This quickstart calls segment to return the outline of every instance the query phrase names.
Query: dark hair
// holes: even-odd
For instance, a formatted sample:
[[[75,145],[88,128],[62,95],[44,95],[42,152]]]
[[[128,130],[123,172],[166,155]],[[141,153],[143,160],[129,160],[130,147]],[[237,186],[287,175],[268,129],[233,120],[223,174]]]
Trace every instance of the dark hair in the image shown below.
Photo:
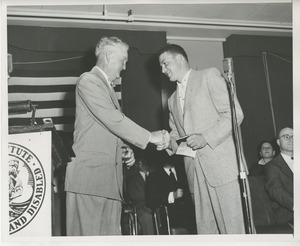
[[[264,143],[269,143],[271,146],[273,150],[274,152],[275,150],[275,155],[277,151],[276,150],[275,146],[273,142],[268,140],[264,140],[263,142],[262,140],[258,146],[257,151],[259,158],[260,156],[261,149]]]
[[[167,44],[166,46],[159,51],[159,56],[164,53],[167,52],[174,54],[180,54],[184,57],[187,62],[188,62],[188,57],[185,51],[181,46],[174,44]]]

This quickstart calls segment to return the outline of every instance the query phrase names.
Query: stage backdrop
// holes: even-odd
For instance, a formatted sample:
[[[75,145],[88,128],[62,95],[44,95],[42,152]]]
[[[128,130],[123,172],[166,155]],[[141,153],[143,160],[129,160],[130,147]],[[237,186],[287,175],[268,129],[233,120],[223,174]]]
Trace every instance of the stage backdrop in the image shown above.
[[[162,104],[160,80],[160,69],[157,56],[158,51],[166,42],[166,32],[153,32],[93,29],[71,28],[60,28],[29,26],[8,26],[8,52],[13,56],[13,71],[8,83],[9,101],[22,100],[31,100],[38,105],[36,115],[37,123],[42,123],[42,118],[51,117],[57,129],[72,132],[74,121],[74,110],[75,104],[74,99],[75,85],[77,77],[84,72],[89,71],[95,64],[95,57],[94,52],[96,44],[102,36],[117,36],[130,45],[129,58],[126,69],[122,74],[122,83],[115,88],[117,92],[119,101],[126,115],[139,124],[149,130],[162,129]],[[9,126],[28,124],[31,113],[25,115],[13,115],[9,117]]]
[[[232,57],[233,59],[235,80],[238,98],[244,113],[245,117],[241,127],[246,160],[249,167],[258,160],[257,149],[260,142],[264,140],[274,140],[279,130],[284,127],[288,126],[293,127],[293,103],[292,42],[292,38],[287,37],[253,36],[233,35],[228,38],[224,44],[224,57]]]

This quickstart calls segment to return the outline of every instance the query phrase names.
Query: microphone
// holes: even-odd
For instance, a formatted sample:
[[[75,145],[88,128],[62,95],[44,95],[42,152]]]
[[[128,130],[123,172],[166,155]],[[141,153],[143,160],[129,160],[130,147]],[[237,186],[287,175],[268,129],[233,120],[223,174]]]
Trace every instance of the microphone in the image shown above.
[[[232,78],[233,74],[233,62],[232,58],[225,58],[223,61],[223,65],[224,73],[227,74],[228,78],[230,75]]]
[[[25,100],[27,101],[16,101],[8,102],[8,111],[9,115],[14,114],[25,114],[25,113],[33,111],[37,106],[38,105],[33,103],[29,100]]]
[[[233,59],[231,58],[225,58],[223,61],[223,68],[225,76],[224,75],[225,80],[228,85],[228,86],[233,87],[234,87],[234,80],[233,82],[234,78],[233,75],[234,71],[233,66]]]

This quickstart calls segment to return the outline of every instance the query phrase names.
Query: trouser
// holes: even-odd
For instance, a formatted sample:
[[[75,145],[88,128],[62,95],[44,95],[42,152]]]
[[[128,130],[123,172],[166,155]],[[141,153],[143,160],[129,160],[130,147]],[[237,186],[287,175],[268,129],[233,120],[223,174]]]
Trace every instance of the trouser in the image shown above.
[[[198,234],[245,234],[245,228],[242,205],[240,186],[238,180],[234,180],[218,187],[213,187],[209,185],[201,169],[200,165],[195,166],[194,187],[194,194],[197,229]]]
[[[67,219],[66,223],[67,225],[67,236],[86,236],[109,235],[121,235],[121,213],[122,209],[120,201],[109,199],[104,197],[94,196],[69,192],[66,192],[66,211]]]

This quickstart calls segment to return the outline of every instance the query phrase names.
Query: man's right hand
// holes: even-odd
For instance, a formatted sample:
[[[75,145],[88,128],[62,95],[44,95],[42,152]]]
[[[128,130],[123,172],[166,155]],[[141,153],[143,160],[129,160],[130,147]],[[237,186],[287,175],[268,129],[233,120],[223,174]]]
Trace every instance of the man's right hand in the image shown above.
[[[168,132],[169,131],[163,130],[158,130],[160,131],[151,132],[151,135],[150,142],[156,145],[157,145],[157,150],[162,150],[168,148],[170,141],[170,136]]]
[[[177,199],[182,197],[183,195],[183,190],[181,189],[176,189],[178,190],[174,191],[174,199]]]

